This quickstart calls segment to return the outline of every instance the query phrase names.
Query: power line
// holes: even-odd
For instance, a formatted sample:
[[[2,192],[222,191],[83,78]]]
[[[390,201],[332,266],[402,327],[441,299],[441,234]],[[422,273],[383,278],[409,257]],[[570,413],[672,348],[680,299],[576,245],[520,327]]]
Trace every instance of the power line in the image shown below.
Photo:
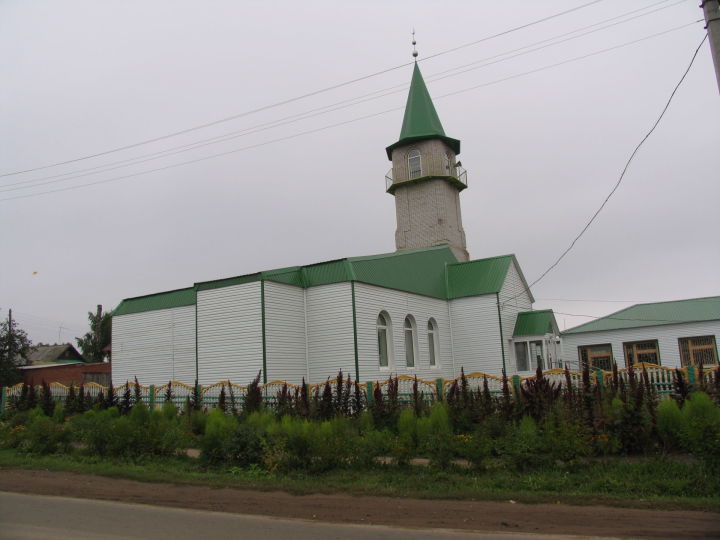
[[[413,62],[407,62],[366,75],[274,103],[236,114],[217,120],[127,145],[63,161],[18,171],[0,174],[0,178],[51,168],[114,153],[174,137],[223,123],[278,107],[357,83],[413,64]],[[433,54],[422,59],[424,61],[434,58],[524,29],[579,10],[598,3],[605,0],[595,0],[522,25],[517,26],[498,33]]]
[[[637,145],[631,154],[624,167],[617,182],[598,209],[564,252],[540,276],[529,285],[530,288],[539,282],[557,266],[562,260],[573,248],[577,242],[586,232],[606,205],[612,196],[620,186],[629,167],[635,156],[641,147],[654,131],[664,116],[670,105],[677,91],[689,72],[695,60],[700,49],[707,38],[706,33],[694,52],[690,62],[679,81],[674,88],[662,111],[651,128]],[[515,295],[504,302],[506,303],[520,295]]]
[[[223,142],[316,117],[394,94],[407,88],[407,83],[390,87],[286,117],[213,137],[159,151],[80,170],[6,184],[0,187],[0,193],[33,188],[39,186],[64,182],[83,177],[90,176],[187,152],[206,146]],[[567,32],[508,51],[431,75],[426,79],[433,82],[522,56],[528,54],[625,23],[683,3],[685,0],[680,0],[669,5],[619,21],[616,20],[657,6],[655,3]],[[604,24],[610,21],[618,21],[559,41],[552,41]],[[661,4],[671,0],[662,0]],[[511,56],[506,56],[513,53],[518,53]],[[537,45],[542,45],[533,49]]]
[[[403,109],[401,106],[336,123],[255,144],[181,162],[121,176],[55,189],[34,193],[3,198],[0,202],[34,197],[54,193],[73,190],[136,177],[224,156],[288,140],[338,127]],[[442,95],[435,98],[437,100],[484,87],[489,86],[563,65],[615,50],[670,33],[698,23],[700,19],[690,23],[618,45],[517,74]],[[541,279],[539,277],[531,286]],[[518,295],[507,300],[511,300]]]

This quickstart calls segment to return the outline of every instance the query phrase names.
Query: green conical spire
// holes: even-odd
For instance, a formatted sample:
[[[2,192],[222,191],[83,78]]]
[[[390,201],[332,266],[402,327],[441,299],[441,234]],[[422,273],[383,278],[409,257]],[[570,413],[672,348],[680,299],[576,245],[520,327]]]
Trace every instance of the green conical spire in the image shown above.
[[[445,133],[430,96],[417,63],[415,63],[412,79],[408,95],[400,137],[398,141],[386,149],[389,158],[391,158],[392,150],[397,147],[421,140],[437,138],[442,140],[451,147],[456,154],[460,154],[460,141],[447,137]]]

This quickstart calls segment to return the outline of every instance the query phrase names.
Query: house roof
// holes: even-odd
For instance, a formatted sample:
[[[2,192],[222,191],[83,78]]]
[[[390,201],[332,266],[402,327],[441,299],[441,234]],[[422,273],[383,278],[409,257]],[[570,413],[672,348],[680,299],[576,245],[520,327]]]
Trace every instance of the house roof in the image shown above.
[[[396,143],[386,148],[388,158],[392,160],[392,150],[397,147],[407,145],[417,141],[429,139],[442,139],[456,154],[460,154],[460,141],[446,136],[428,91],[417,63],[415,64],[406,105],[403,122],[399,139]]]
[[[555,320],[553,310],[539,310],[518,313],[513,333],[513,337],[517,337],[535,335],[543,335],[549,333],[555,333],[557,326]]]
[[[516,260],[514,255],[510,255],[459,263],[447,245],[400,251],[385,254],[338,259],[310,265],[277,269],[217,280],[197,283],[192,287],[123,300],[113,312],[114,316],[196,304],[197,291],[201,291],[260,281],[271,281],[305,288],[334,283],[354,281],[442,299],[497,293],[502,287],[511,263]]]
[[[72,344],[60,344],[46,345],[40,344],[34,347],[28,356],[27,361],[27,365],[40,365],[58,363],[84,363],[83,357],[75,348]]]
[[[573,334],[577,333],[641,327],[714,320],[720,320],[720,296],[652,303],[638,304],[613,313],[609,315],[564,331],[563,334]]]

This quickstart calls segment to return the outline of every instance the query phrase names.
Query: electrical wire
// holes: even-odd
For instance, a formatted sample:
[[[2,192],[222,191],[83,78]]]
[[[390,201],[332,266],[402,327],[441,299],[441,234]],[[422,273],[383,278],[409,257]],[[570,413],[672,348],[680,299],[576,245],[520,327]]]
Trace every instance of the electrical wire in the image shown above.
[[[34,197],[54,193],[73,190],[136,177],[220,157],[311,134],[342,126],[359,121],[368,119],[404,109],[400,106],[336,123],[255,144],[181,162],[121,176],[34,193],[3,198],[0,202]],[[702,21],[698,20],[690,23],[615,46],[604,49],[531,70],[439,96],[434,99],[438,100],[462,93],[525,76],[615,50],[670,33],[687,27]]]
[[[677,91],[683,82],[692,67],[700,49],[707,38],[707,33],[706,33],[694,52],[690,62],[677,84],[676,84],[660,114],[650,129],[636,146],[624,166],[617,182],[594,214],[576,237],[572,241],[562,254],[535,280],[530,284],[528,288],[532,287],[538,283],[554,269],[574,247],[579,240],[585,233],[600,213],[605,207],[610,199],[620,186],[631,163],[639,150],[657,127],[668,109]],[[522,294],[521,293],[506,300],[503,305]]]
[[[27,169],[0,174],[0,178],[37,171],[90,159],[142,146],[234,120],[285,105],[360,82],[413,64],[413,61],[401,64],[359,77],[284,100],[229,116],[224,118],[134,143],[91,154],[63,161]],[[585,8],[605,0],[594,0],[589,2],[522,25],[517,26],[498,33],[427,56],[421,60],[425,61],[434,58],[524,29]]]
[[[143,155],[89,168],[34,179],[30,179],[2,185],[0,189],[0,193],[14,191],[73,180],[79,178],[98,174],[187,152],[206,146],[223,142],[298,122],[385,97],[407,89],[408,84],[401,84],[324,106],[276,120],[194,142]],[[670,5],[654,9],[646,13],[641,13],[624,20],[616,20],[656,6],[655,3],[613,17],[518,48],[431,75],[425,79],[433,82],[458,75],[525,55],[625,23],[683,3],[685,0],[680,0]],[[553,41],[597,26],[601,27],[558,41]],[[599,26],[610,21],[618,21],[604,26]],[[663,0],[662,4],[671,0]],[[542,45],[533,49],[537,45]]]

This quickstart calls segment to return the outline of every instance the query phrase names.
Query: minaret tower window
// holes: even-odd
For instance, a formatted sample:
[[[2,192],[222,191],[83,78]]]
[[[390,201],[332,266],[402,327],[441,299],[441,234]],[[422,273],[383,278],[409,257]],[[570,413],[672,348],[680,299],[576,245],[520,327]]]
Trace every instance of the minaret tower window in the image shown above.
[[[413,179],[418,178],[422,176],[422,160],[420,152],[416,149],[412,149],[408,154],[408,167],[409,179]]]

